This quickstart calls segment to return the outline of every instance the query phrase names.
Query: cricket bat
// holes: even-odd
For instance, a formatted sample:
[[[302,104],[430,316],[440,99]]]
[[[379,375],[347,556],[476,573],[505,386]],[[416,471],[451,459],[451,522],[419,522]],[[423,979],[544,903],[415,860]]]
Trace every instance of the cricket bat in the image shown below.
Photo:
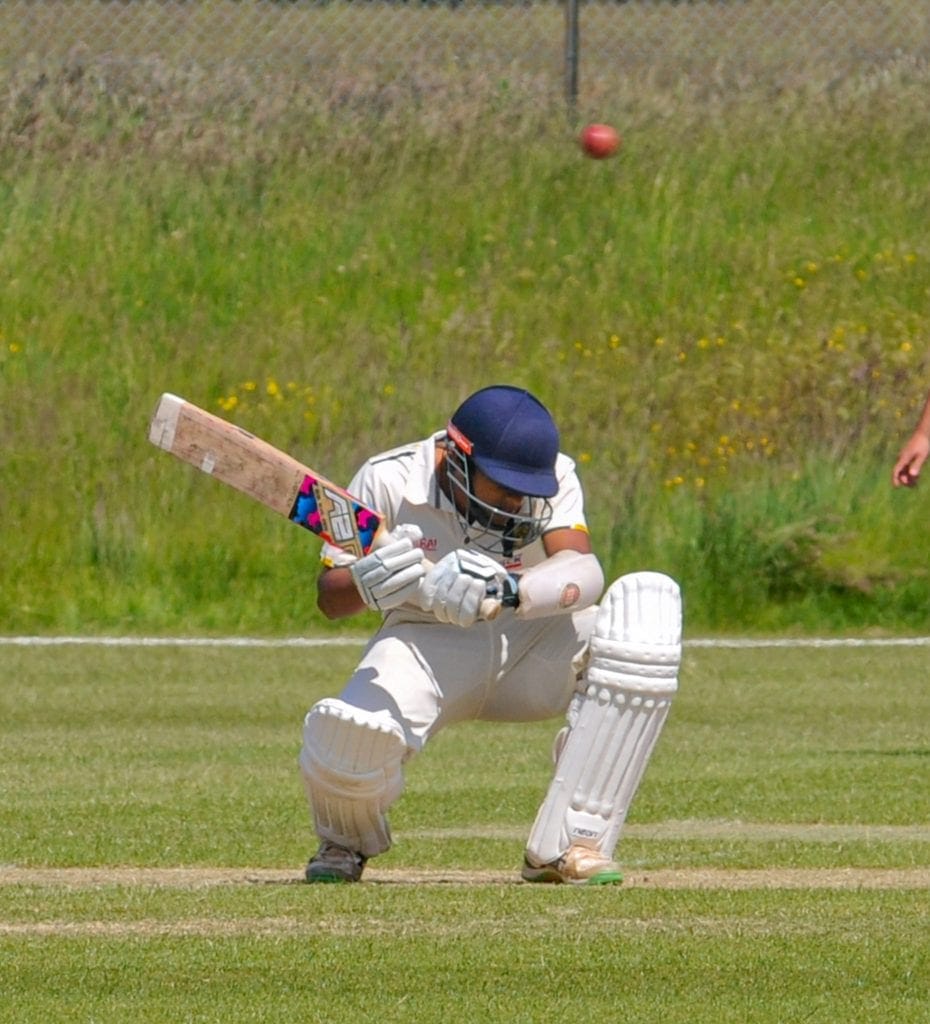
[[[361,558],[375,547],[384,533],[382,515],[319,473],[246,430],[170,393],[161,396],[150,423],[149,439],[153,444],[257,501],[327,542]],[[491,595],[482,603],[481,618],[490,620],[498,614],[502,603]]]
[[[372,549],[384,518],[344,490],[287,454],[249,432],[170,393],[161,396],[150,424],[149,439],[153,444],[250,497],[327,541],[358,557],[362,557]]]

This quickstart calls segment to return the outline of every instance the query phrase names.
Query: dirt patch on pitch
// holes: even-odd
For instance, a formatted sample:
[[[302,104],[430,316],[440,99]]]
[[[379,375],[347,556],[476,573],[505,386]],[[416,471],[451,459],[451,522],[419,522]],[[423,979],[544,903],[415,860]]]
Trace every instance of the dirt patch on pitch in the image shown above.
[[[624,888],[718,890],[783,889],[821,890],[930,889],[930,868],[897,869],[843,868],[768,868],[764,869],[672,869],[627,872],[624,882]],[[116,886],[192,889],[219,886],[282,885],[302,885],[302,871],[284,869],[199,867],[157,868],[113,867],[74,868],[30,868],[0,865],[0,885],[60,888],[94,888]],[[524,885],[517,872],[447,869],[371,868],[365,872],[365,885],[434,885],[439,886]]]
[[[629,867],[624,884],[626,888],[734,890],[753,889],[930,889],[930,867],[899,869],[857,868],[771,868],[755,869],[691,868],[648,870]],[[0,884],[68,888],[127,886],[189,889],[227,885],[303,885],[302,867],[288,868],[174,867],[159,868],[139,867],[30,868],[0,864]],[[625,837],[658,842],[706,840],[716,842],[795,842],[821,844],[910,842],[930,844],[930,825],[845,825],[790,823],[750,823],[720,820],[672,821],[626,825]],[[523,885],[517,866],[513,871],[383,867],[374,861],[365,871],[365,885]],[[458,838],[506,839],[518,844],[525,836],[525,830],[514,826],[477,826],[466,829],[450,828],[408,830],[398,837],[408,839],[452,840]]]

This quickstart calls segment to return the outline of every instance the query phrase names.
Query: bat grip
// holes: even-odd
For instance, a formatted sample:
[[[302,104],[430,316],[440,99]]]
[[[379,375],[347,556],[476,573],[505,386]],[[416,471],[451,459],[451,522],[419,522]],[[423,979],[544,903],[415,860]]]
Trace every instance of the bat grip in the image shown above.
[[[479,608],[479,620],[486,621],[492,621],[497,617],[504,606],[503,599],[493,594],[489,594],[483,600]],[[388,539],[388,531],[381,525],[377,531],[371,545],[371,549],[379,547]],[[435,563],[424,557],[423,563],[427,572],[433,568]]]
[[[482,601],[479,610],[479,619],[485,621],[492,621],[498,616],[503,606],[502,601],[498,598],[489,596]]]
[[[504,605],[502,599],[492,594],[488,594],[482,601],[479,607],[479,620],[484,621],[493,621],[499,614]],[[427,573],[436,565],[428,559],[424,558],[423,563]]]

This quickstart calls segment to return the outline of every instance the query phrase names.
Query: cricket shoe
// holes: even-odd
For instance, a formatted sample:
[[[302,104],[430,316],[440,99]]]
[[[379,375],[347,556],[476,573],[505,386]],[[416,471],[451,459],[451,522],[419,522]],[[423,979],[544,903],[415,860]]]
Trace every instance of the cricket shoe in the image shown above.
[[[618,884],[624,880],[620,867],[614,862],[595,850],[578,845],[571,845],[565,853],[555,861],[539,866],[533,864],[525,856],[521,876],[526,882],[583,885]]]
[[[359,853],[324,839],[316,853],[307,864],[305,875],[307,883],[330,883],[359,882],[367,859]]]

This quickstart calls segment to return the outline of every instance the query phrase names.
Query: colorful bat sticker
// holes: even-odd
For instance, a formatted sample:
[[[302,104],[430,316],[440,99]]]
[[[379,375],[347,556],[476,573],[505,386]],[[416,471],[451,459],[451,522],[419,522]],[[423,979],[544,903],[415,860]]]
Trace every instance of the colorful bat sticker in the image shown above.
[[[327,481],[311,475],[306,475],[301,484],[289,519],[331,543],[359,557],[369,552],[381,522],[382,517]]]

